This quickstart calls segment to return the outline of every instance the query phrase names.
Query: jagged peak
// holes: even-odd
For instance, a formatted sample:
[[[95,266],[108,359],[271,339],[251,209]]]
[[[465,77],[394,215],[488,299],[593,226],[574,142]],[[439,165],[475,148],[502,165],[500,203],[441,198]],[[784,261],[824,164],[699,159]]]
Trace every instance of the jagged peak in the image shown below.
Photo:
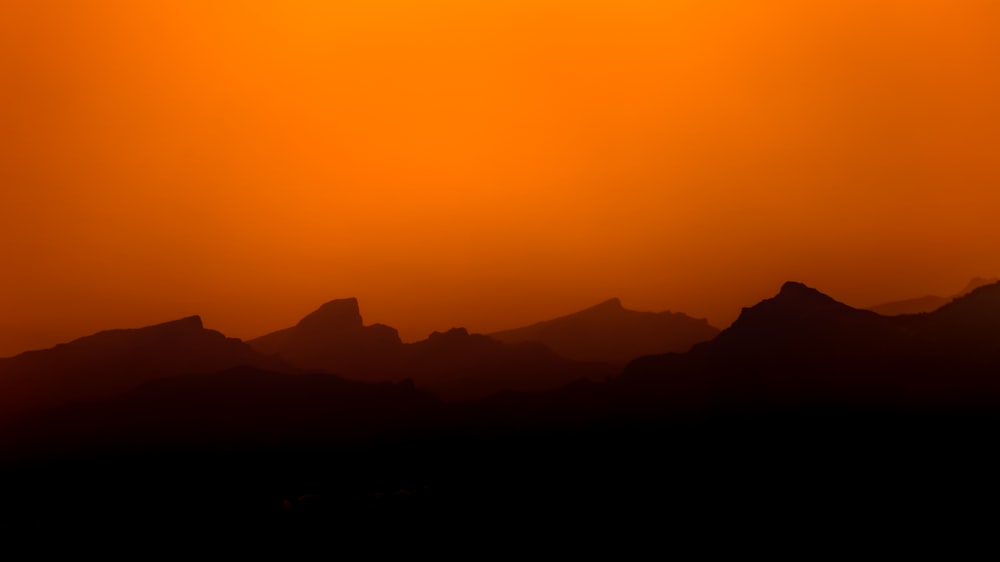
[[[800,282],[788,281],[783,284],[778,294],[771,298],[765,299],[751,307],[743,309],[736,323],[742,325],[748,321],[755,322],[759,319],[773,315],[784,317],[794,316],[799,317],[812,316],[856,310],[851,307],[838,301],[819,291]]]

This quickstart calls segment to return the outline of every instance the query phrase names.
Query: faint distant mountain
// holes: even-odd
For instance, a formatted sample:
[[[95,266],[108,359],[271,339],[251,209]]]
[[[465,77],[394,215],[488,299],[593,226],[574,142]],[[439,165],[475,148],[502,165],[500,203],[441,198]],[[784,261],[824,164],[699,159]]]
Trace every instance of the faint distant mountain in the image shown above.
[[[891,302],[871,307],[870,310],[886,316],[894,316],[906,314],[915,314],[933,311],[950,302],[949,298],[931,295],[921,297]]]
[[[205,329],[199,316],[191,317],[143,328],[104,331],[44,350],[30,351],[0,361],[0,410],[5,418],[33,409],[50,406],[73,400],[86,400],[109,397],[124,392],[142,382],[164,377],[186,374],[212,372],[243,365],[249,365],[275,369],[284,368],[277,360],[264,358],[238,339],[228,338],[216,331]]]
[[[483,335],[469,333],[463,328],[456,328],[443,333],[434,332],[425,340],[410,344],[402,343],[395,329],[382,325],[364,326],[356,298],[333,300],[304,318],[297,325],[248,341],[249,345],[263,354],[276,355],[297,367],[339,374],[348,378],[373,382],[412,379],[418,385],[449,399],[474,398],[502,391],[531,391],[555,387],[585,377],[604,379],[615,371],[609,366],[577,362],[559,356],[540,343],[507,344]]]
[[[655,395],[679,406],[728,405],[758,408],[773,404],[844,404],[890,406],[993,402],[1000,400],[1000,303],[1000,283],[982,286],[928,314],[890,317],[852,308],[800,283],[785,283],[778,295],[744,310],[736,322],[713,340],[697,346],[689,353],[640,358],[629,365],[620,382],[631,391],[650,399]]]
[[[687,351],[695,344],[712,339],[719,331],[702,319],[696,319],[681,313],[665,312],[644,312],[629,310],[623,307],[619,299],[615,298],[575,313],[523,327],[489,334],[495,339],[509,343],[540,342],[564,357],[582,361],[599,361],[624,364],[638,356]]]
[[[998,282],[1000,278],[984,278],[976,277],[971,280],[965,288],[950,297],[944,297],[931,295],[886,303],[870,307],[870,309],[882,315],[891,316],[929,312],[937,309],[954,299],[967,294],[980,287]]]

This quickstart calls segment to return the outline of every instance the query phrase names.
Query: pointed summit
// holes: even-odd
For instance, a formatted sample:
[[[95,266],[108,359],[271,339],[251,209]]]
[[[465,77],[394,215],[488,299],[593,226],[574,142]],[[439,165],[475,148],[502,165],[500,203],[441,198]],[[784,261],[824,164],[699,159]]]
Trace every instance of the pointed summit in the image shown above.
[[[882,317],[872,311],[856,309],[840,302],[819,291],[799,282],[785,282],[776,296],[761,301],[752,307],[744,308],[736,321],[710,344],[713,349],[705,352],[731,358],[772,353],[790,357],[795,356],[800,352],[794,350],[801,346],[830,346],[837,347],[840,343],[880,329]]]
[[[363,323],[358,301],[355,297],[339,299],[330,301],[320,306],[320,308],[301,319],[297,326],[309,329],[337,329],[355,327],[361,327]]]
[[[782,285],[778,294],[773,298],[764,300],[754,308],[764,305],[776,308],[789,308],[803,311],[836,310],[850,309],[852,308],[815,289],[800,282],[788,281]]]

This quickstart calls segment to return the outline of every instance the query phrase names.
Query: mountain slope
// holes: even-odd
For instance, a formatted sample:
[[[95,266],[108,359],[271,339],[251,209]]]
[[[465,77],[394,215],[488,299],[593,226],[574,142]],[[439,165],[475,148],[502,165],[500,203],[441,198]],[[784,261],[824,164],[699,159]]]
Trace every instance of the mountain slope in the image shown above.
[[[695,319],[681,313],[665,312],[642,312],[625,309],[619,299],[615,298],[575,313],[523,327],[489,334],[495,339],[509,343],[540,342],[564,357],[582,361],[600,361],[623,364],[639,356],[672,352],[683,352],[691,348],[694,344],[709,340],[717,335],[718,330],[702,319]]]
[[[828,404],[887,407],[968,404],[1000,400],[1000,308],[1000,284],[984,286],[932,313],[889,317],[845,305],[799,283],[786,283],[778,295],[744,310],[736,322],[716,338],[687,353],[643,358],[630,364],[620,382],[631,393],[658,397],[677,406],[763,408],[769,405],[798,406]]]
[[[186,318],[142,328],[104,331],[44,350],[30,351],[10,358],[0,359],[0,406],[3,418],[8,418],[33,409],[47,407],[73,400],[86,400],[110,397],[145,381],[176,375],[214,372],[237,366],[248,365],[279,370],[287,368],[274,359],[264,358],[238,339],[228,338],[216,331],[205,329],[199,316]]]

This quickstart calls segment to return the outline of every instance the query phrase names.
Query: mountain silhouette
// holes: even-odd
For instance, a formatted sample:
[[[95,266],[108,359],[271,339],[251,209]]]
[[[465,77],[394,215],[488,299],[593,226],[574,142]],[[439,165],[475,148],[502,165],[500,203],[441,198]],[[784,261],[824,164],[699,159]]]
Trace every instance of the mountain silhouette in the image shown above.
[[[1000,283],[980,287],[930,313],[889,317],[850,307],[802,283],[788,282],[773,296],[743,310],[732,326],[687,351],[644,356],[631,361],[620,376],[607,377],[607,365],[567,360],[539,342],[510,344],[457,327],[405,345],[389,327],[365,327],[355,299],[332,300],[291,328],[258,339],[266,354],[203,327],[197,317],[134,330],[114,330],[0,361],[5,412],[20,413],[16,423],[0,424],[0,489],[12,511],[33,524],[67,516],[67,525],[154,520],[271,523],[271,528],[336,529],[346,538],[356,529],[374,529],[384,537],[406,528],[429,534],[462,522],[478,525],[515,515],[541,528],[555,519],[604,531],[620,524],[632,535],[656,505],[669,525],[703,524],[723,512],[741,529],[755,522],[774,529],[761,505],[774,506],[809,525],[840,524],[845,509],[857,518],[881,501],[875,520],[921,508],[958,512],[940,498],[980,498],[994,485],[998,466],[987,446],[1000,424],[1000,343]],[[340,376],[283,366],[289,355],[315,360],[310,370],[339,366]],[[359,382],[349,370],[367,366],[396,382]]]
[[[787,282],[776,296],[744,309],[736,322],[712,341],[697,345],[690,353],[640,358],[627,367],[621,381],[624,386],[679,406],[765,408],[769,405],[802,406],[825,404],[886,407],[936,407],[954,403],[971,404],[1000,400],[1000,381],[989,373],[1000,372],[1000,346],[995,335],[1000,333],[1000,284],[985,285],[931,313],[890,317],[850,307],[802,284]]]
[[[247,341],[248,345],[264,355],[278,355],[283,359],[301,368],[347,375],[368,380],[397,380],[403,378],[395,369],[399,366],[403,344],[395,329],[382,324],[364,325],[356,297],[330,301],[300,320],[295,326],[281,330]]]
[[[629,310],[623,307],[619,299],[614,298],[578,312],[527,326],[489,334],[495,339],[509,343],[540,342],[564,357],[581,361],[595,361],[624,364],[639,356],[688,351],[694,344],[709,340],[717,335],[718,330],[708,324],[706,320],[692,318],[682,313],[664,312],[644,312]]]
[[[87,400],[110,397],[123,392],[142,382],[170,376],[217,371],[243,365],[282,370],[288,369],[277,360],[263,357],[238,339],[228,338],[219,332],[203,328],[201,317],[194,316],[147,327],[104,331],[43,350],[29,351],[10,358],[0,359],[0,408],[3,418],[9,418],[34,409],[52,406],[74,400]]]
[[[330,301],[302,319],[297,325],[248,341],[249,345],[262,354],[276,356],[300,368],[338,374],[350,379],[372,382],[381,382],[411,379],[419,386],[447,399],[463,399],[476,398],[500,391],[518,391],[527,392],[556,387],[586,377],[602,379],[614,373],[614,368],[607,365],[573,361],[559,356],[540,343],[508,344],[480,334],[469,334],[463,327],[432,333],[427,339],[413,343],[402,343],[395,329],[381,324],[365,326],[355,298]]]
[[[965,295],[980,287],[998,282],[1000,278],[985,278],[975,277],[962,290],[950,297],[945,297],[930,295],[886,303],[870,307],[870,309],[883,315],[891,316],[929,312],[938,309],[954,299]]]

